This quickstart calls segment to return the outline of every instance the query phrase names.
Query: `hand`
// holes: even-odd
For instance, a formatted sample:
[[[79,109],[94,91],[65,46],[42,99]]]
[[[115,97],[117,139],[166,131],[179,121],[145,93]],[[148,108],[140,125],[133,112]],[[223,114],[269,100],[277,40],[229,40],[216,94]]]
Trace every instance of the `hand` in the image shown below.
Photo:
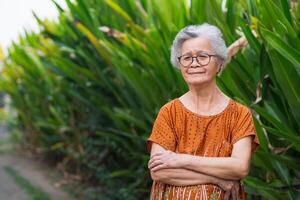
[[[163,152],[162,152],[152,155],[148,163],[148,168],[152,171],[154,172],[160,169],[167,168],[179,168],[181,164],[181,158],[180,154],[177,154],[171,151],[167,150]]]
[[[239,181],[231,180],[223,180],[219,182],[218,183],[219,187],[220,187],[225,191],[224,200],[229,200],[230,197],[230,195],[232,200],[236,200],[239,199],[239,190],[240,184],[239,186],[240,182]]]

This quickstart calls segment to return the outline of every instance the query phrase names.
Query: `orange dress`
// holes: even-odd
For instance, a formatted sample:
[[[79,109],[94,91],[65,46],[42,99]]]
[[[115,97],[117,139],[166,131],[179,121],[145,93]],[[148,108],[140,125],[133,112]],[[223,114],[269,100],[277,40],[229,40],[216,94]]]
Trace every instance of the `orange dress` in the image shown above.
[[[205,157],[230,157],[234,143],[246,136],[253,135],[252,148],[252,153],[254,153],[259,145],[259,141],[255,129],[251,112],[249,108],[231,99],[225,109],[221,112],[215,115],[207,116],[200,115],[193,112],[186,108],[179,98],[176,98],[163,105],[159,111],[154,123],[151,134],[147,141],[147,149],[150,154],[151,150],[152,141],[167,149],[177,153],[190,154]],[[224,191],[216,185],[210,184],[205,184],[189,186],[175,186],[153,181],[150,200],[200,200],[209,199],[207,200],[223,199]],[[240,183],[240,194],[242,200],[246,198],[242,182]]]

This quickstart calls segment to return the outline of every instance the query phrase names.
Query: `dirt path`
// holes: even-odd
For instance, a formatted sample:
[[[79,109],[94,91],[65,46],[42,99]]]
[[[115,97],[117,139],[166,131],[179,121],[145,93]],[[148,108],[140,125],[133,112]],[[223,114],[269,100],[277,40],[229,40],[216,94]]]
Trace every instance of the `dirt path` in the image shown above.
[[[18,155],[6,154],[0,156],[0,199],[7,200],[30,200],[33,198],[26,193],[25,189],[21,187],[15,181],[7,172],[5,169],[9,168],[15,171],[23,178],[27,180],[30,184],[39,188],[44,192],[49,195],[51,200],[74,200],[71,196],[61,189],[54,186],[55,183],[59,177],[58,173],[44,164],[29,158],[22,157]]]
[[[29,200],[31,199],[22,189],[18,187],[14,181],[4,170],[4,165],[2,165],[7,163],[3,162],[1,155],[0,157],[0,199],[7,200]]]
[[[23,191],[17,188],[15,183],[13,182],[12,178],[7,175],[4,170],[6,168],[10,168],[16,171],[22,177],[30,182],[33,186],[37,186],[43,191],[48,194],[51,200],[74,200],[66,192],[61,189],[54,186],[55,181],[55,177],[59,177],[59,174],[52,169],[42,163],[29,158],[22,157],[17,155],[0,155],[0,194],[0,199],[12,199],[14,198],[5,198],[1,196],[2,195],[6,195],[15,194],[19,196],[14,199],[18,200],[23,200],[32,199],[25,196]],[[8,185],[6,184],[6,180],[12,184]]]
[[[47,196],[49,200],[75,200],[71,196],[60,188],[54,187],[55,183],[61,179],[61,175],[56,171],[52,168],[43,163],[26,156],[19,154],[17,154],[11,150],[7,150],[8,139],[9,135],[6,130],[6,128],[1,125],[0,126],[0,200],[44,200],[44,198],[37,198],[34,192],[36,188],[38,192],[40,191]],[[5,149],[3,152],[1,150]]]

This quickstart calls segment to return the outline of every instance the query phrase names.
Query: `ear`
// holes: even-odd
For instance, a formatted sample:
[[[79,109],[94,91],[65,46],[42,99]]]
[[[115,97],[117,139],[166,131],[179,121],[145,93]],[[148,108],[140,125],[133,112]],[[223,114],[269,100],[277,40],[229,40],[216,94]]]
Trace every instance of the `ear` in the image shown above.
[[[219,64],[218,69],[218,74],[220,72],[223,67],[224,64],[222,60]]]
[[[224,65],[224,62],[222,61],[220,61],[219,65],[218,63],[218,68],[217,75],[219,75]]]

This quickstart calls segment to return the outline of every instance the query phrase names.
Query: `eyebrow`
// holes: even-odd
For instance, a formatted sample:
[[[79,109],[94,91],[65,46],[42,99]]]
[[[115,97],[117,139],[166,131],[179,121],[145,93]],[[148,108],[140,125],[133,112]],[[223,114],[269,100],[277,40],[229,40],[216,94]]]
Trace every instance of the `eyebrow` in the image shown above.
[[[196,52],[196,54],[203,53],[207,54],[211,54],[211,53],[206,51],[200,50]],[[191,51],[187,52],[181,55],[192,55]]]

